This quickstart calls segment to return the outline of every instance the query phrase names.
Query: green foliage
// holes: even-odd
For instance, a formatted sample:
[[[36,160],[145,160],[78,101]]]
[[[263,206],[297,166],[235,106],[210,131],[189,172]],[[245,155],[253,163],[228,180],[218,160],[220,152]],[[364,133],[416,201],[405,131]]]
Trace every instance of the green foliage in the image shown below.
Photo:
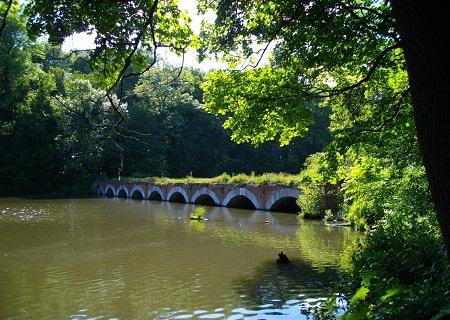
[[[27,27],[33,38],[47,33],[50,43],[60,44],[69,36],[75,33],[85,32],[95,35],[95,42],[96,48],[90,52],[90,66],[95,74],[96,82],[104,89],[109,89],[119,82],[125,74],[140,73],[147,69],[154,59],[153,54],[158,47],[167,47],[179,54],[185,50],[191,41],[192,33],[188,24],[190,20],[178,7],[176,1],[172,0],[152,1],[154,0],[138,1],[94,2],[81,0],[73,1],[60,0],[56,1],[33,0],[26,3],[26,13],[29,17]]]
[[[202,10],[215,9],[218,16],[214,24],[204,24],[201,35],[200,54],[212,53],[219,54],[234,67],[243,64],[240,71],[214,72],[209,75],[204,86],[207,111],[228,116],[226,125],[233,130],[233,137],[238,141],[251,141],[258,144],[266,140],[272,140],[279,134],[281,144],[287,144],[292,137],[304,134],[311,117],[309,108],[322,99],[334,101],[345,99],[341,106],[356,116],[364,103],[367,109],[373,108],[375,102],[386,111],[394,112],[392,105],[402,97],[405,90],[404,83],[392,83],[399,91],[393,90],[386,95],[380,95],[377,86],[383,86],[386,72],[397,73],[405,68],[401,52],[396,52],[398,37],[393,31],[394,23],[389,17],[391,8],[388,3],[348,1],[331,1],[324,3],[312,3],[308,1],[286,1],[274,0],[256,3],[228,1],[219,4],[217,0],[209,0],[199,5]],[[269,43],[274,43],[273,51],[268,63],[251,71],[245,68],[257,65],[267,50]],[[368,127],[380,126],[386,119],[384,111],[373,121],[360,124]]]
[[[297,203],[301,209],[301,215],[306,218],[320,219],[325,218],[325,214],[329,211],[329,217],[338,218],[339,213],[339,201],[341,200],[339,175],[335,173],[333,164],[329,153],[325,152],[320,152],[312,155],[305,161],[303,170],[299,173],[300,181],[299,185],[303,193],[298,198]]]
[[[202,183],[206,184],[211,183],[241,183],[261,185],[264,184],[282,184],[288,186],[297,186],[300,182],[299,176],[286,173],[265,173],[260,175],[256,175],[253,173],[249,175],[241,173],[242,174],[231,175],[227,173],[224,173],[218,176],[210,178],[198,178],[190,176],[183,178],[155,177],[138,177],[140,178],[132,177],[126,179],[131,182],[139,182],[150,181],[158,184],[177,183],[183,184],[188,183]]]
[[[325,222],[329,222],[333,221],[335,217],[334,216],[334,215],[331,210],[332,209],[326,209],[325,212],[324,218],[323,218]]]
[[[158,176],[185,177],[188,173],[198,177],[213,176],[225,171],[249,173],[253,171],[260,174],[266,171],[280,171],[297,172],[301,163],[307,155],[319,149],[328,142],[329,136],[326,128],[328,115],[326,110],[317,113],[318,123],[311,127],[311,135],[301,140],[294,141],[290,147],[281,148],[275,144],[265,144],[256,149],[247,144],[239,145],[229,141],[229,134],[221,128],[223,118],[208,114],[199,107],[203,98],[199,84],[204,76],[196,70],[185,69],[181,76],[177,78],[175,70],[169,66],[155,69],[141,77],[127,100],[128,117],[123,124],[128,129],[146,134],[135,141],[118,136],[116,140],[124,146],[123,175],[132,175],[137,177]],[[236,182],[239,177],[234,177]]]
[[[198,207],[193,211],[191,212],[190,219],[193,220],[203,220],[206,213],[206,208],[204,207]]]
[[[390,2],[358,1],[331,1],[323,2],[270,0],[262,2],[228,1],[209,0],[200,5],[202,10],[216,9],[217,17],[214,25],[203,26],[201,54],[217,53],[234,67],[243,62],[243,72],[215,73],[209,76],[205,91],[208,111],[229,116],[227,125],[234,130],[234,138],[257,143],[291,131],[301,132],[292,123],[304,125],[309,116],[301,113],[313,100],[332,108],[330,129],[334,139],[323,154],[310,157],[301,175],[303,195],[298,201],[305,215],[323,217],[324,208],[320,200],[327,191],[327,184],[337,186],[340,199],[339,214],[361,229],[372,229],[363,245],[356,249],[351,259],[346,258],[349,276],[345,291],[349,299],[350,308],[343,319],[428,319],[447,310],[449,303],[449,267],[439,232],[417,141],[404,56],[391,12]],[[258,65],[261,51],[256,49],[270,42],[275,43],[269,63],[255,70],[247,71],[244,66]],[[285,135],[280,142],[289,142],[289,135]],[[229,87],[234,97],[227,96]]]
[[[323,197],[325,196],[325,190],[326,180],[324,174],[323,165],[325,162],[323,161],[324,153],[316,153],[308,158],[305,162],[305,169],[300,172],[300,185],[302,192],[297,201],[300,208],[301,215],[306,218],[323,218],[325,209],[323,201]]]
[[[58,176],[58,166],[61,160],[58,154],[54,139],[57,132],[57,114],[50,102],[50,95],[55,89],[55,83],[51,76],[32,63],[28,40],[25,33],[22,20],[13,12],[8,15],[7,23],[0,37],[0,77],[2,81],[0,88],[0,173],[1,179],[0,194],[11,194],[35,189],[44,192],[51,190],[54,186],[54,181],[45,178],[51,175]],[[35,166],[42,169],[38,171],[34,171]]]
[[[358,316],[362,319],[370,318],[421,319],[429,319],[450,303],[450,270],[435,216],[429,213],[421,216],[411,212],[389,212],[379,223],[377,228],[366,240],[361,248],[353,253],[351,273],[347,277],[345,291],[352,293],[349,310],[344,318],[354,318]]]
[[[214,176],[226,171],[232,173],[228,178],[224,174],[218,181],[247,182],[252,176],[252,183],[262,183],[279,182],[287,184],[296,184],[296,178],[289,175],[260,175],[267,171],[298,172],[302,162],[310,154],[322,148],[331,139],[327,129],[329,112],[326,108],[314,113],[318,121],[310,127],[311,134],[303,139],[295,139],[288,147],[280,148],[276,143],[266,143],[256,149],[248,144],[238,145],[230,141],[228,132],[222,129],[223,117],[210,115],[202,110],[203,93],[200,87],[204,75],[201,71],[185,68],[180,77],[175,67],[159,64],[141,76],[125,77],[120,89],[107,94],[98,80],[98,71],[90,64],[91,58],[86,52],[68,54],[41,39],[34,41],[29,39],[25,27],[25,19],[15,6],[9,15],[0,39],[0,75],[4,85],[0,87],[0,161],[2,178],[0,184],[0,194],[37,193],[71,193],[90,192],[90,183],[98,175],[113,177],[120,175],[140,177],[151,176],[185,177],[189,173],[198,177]],[[121,125],[117,126],[120,116],[110,107],[114,103],[125,118]],[[42,5],[50,8],[57,3],[47,4],[38,2],[29,4],[29,8]],[[67,7],[68,12],[83,9]],[[249,175],[238,175],[233,172],[243,172]],[[65,30],[54,30],[55,34]]]
[[[232,130],[232,138],[238,142],[251,142],[255,144],[260,144],[265,141],[274,140],[279,132],[280,145],[287,145],[293,138],[305,135],[312,121],[311,112],[297,96],[291,96],[292,89],[284,87],[295,80],[296,74],[279,69],[267,67],[242,72],[234,71],[229,72],[221,71],[215,71],[208,74],[202,87],[205,92],[205,101],[204,110],[227,117],[223,127]]]
[[[389,212],[393,211],[414,213],[418,215],[431,214],[434,212],[430,193],[429,194],[428,185],[423,167],[411,165],[404,168],[392,167],[386,168],[380,165],[379,160],[366,158],[359,164],[355,165],[349,173],[349,178],[344,182],[342,187],[344,198],[343,212],[348,219],[360,228],[366,228],[372,226]]]

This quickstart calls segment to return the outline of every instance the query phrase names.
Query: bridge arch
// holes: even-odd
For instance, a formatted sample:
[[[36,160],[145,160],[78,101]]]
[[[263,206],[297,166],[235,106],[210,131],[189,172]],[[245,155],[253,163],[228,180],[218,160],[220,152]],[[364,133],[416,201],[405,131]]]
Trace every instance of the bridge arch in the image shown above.
[[[300,209],[297,204],[296,201],[300,194],[299,190],[289,188],[285,188],[274,192],[268,200],[265,207],[266,210],[275,211],[287,212],[292,213],[296,213],[300,211]]]
[[[179,186],[174,186],[168,193],[166,199],[167,201],[178,202],[183,202],[187,203],[189,202],[189,198],[187,193],[183,187]]]
[[[146,199],[146,194],[143,188],[139,185],[134,185],[131,190],[130,193],[130,197],[134,199]]]
[[[116,197],[128,198],[130,197],[128,189],[124,185],[120,185],[117,189],[116,193]]]
[[[240,187],[232,190],[226,196],[222,203],[223,206],[230,207],[234,207],[250,209],[263,209],[256,196],[252,192],[245,188]]]
[[[201,188],[195,192],[191,199],[191,202],[195,204],[214,205],[220,205],[220,201],[216,194],[213,191],[206,187]]]
[[[156,186],[151,186],[148,191],[147,195],[147,199],[152,200],[158,200],[160,201],[165,200],[163,192],[160,187]]]
[[[116,192],[114,188],[111,184],[109,184],[105,187],[104,191],[104,195],[105,197],[109,197],[111,198],[116,196]]]
[[[99,185],[97,184],[94,190],[95,190],[95,193],[98,194],[96,195],[100,197],[104,195],[104,190],[101,185]]]

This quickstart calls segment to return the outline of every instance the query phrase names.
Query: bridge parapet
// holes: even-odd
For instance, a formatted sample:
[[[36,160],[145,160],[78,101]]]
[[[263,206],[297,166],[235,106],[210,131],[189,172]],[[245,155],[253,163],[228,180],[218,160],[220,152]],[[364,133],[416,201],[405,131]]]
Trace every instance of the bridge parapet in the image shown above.
[[[176,183],[158,184],[147,182],[132,182],[112,180],[95,183],[94,188],[97,194],[101,196],[112,197],[122,197],[149,200],[158,200],[220,206],[274,211],[295,212],[299,211],[296,200],[302,192],[298,189],[280,184],[270,184],[260,185],[240,183],[192,183],[180,184]]]

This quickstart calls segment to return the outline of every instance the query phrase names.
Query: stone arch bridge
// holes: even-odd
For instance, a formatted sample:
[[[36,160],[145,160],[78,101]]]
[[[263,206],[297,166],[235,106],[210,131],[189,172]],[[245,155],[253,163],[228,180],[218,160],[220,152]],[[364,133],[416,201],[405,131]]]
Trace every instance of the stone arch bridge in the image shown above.
[[[96,193],[100,196],[129,198],[147,200],[153,200],[177,202],[229,207],[297,213],[299,210],[296,201],[300,193],[299,189],[279,184],[264,185],[221,183],[206,184],[198,183],[176,184],[155,184],[148,182],[133,183],[114,180],[98,183],[94,183],[93,187]]]

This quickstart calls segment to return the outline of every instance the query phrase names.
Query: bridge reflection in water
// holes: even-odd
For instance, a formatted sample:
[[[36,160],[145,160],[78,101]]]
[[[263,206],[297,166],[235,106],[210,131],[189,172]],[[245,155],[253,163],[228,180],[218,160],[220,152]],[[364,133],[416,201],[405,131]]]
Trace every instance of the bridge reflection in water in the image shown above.
[[[197,204],[213,206],[218,206],[257,210],[277,211],[281,212],[298,213],[300,210],[296,202],[300,194],[299,189],[279,184],[263,185],[223,183],[205,184],[200,183],[178,184],[154,184],[147,182],[133,183],[117,181],[113,180],[95,184],[94,190],[99,196],[129,198],[145,200],[154,200]]]

